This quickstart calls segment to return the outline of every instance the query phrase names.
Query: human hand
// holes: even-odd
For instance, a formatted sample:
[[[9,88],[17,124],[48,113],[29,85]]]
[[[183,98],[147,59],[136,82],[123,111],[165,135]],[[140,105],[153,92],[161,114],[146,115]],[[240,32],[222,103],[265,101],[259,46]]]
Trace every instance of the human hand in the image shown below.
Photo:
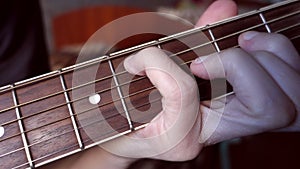
[[[252,31],[240,35],[239,40],[240,48],[231,49],[205,57],[208,59],[196,59],[191,65],[191,69],[194,74],[205,79],[226,78],[232,86],[235,94],[227,98],[227,100],[213,100],[219,104],[225,105],[223,112],[220,108],[209,107],[209,102],[203,102],[200,109],[203,117],[203,125],[200,138],[201,141],[210,144],[237,137],[249,135],[283,128],[288,126],[287,130],[300,130],[299,119],[299,114],[300,92],[297,92],[300,82],[300,77],[299,73],[300,67],[300,57],[290,41],[284,36],[277,34],[260,33]],[[217,123],[215,130],[211,132],[211,128],[207,127],[210,123]],[[215,122],[208,119],[217,119]]]
[[[282,76],[283,81],[277,81],[274,77],[282,73],[272,72],[273,68],[267,69],[267,65],[262,64],[268,61],[259,61],[258,57],[264,53],[268,53],[266,58],[276,58],[285,57],[281,60],[283,67],[287,63],[298,71],[299,67],[296,63],[300,63],[290,42],[283,38],[277,38],[272,35],[266,34],[266,39],[256,38],[265,34],[259,34],[254,39],[247,41],[243,40],[243,34],[239,41],[242,49],[235,49],[229,50],[220,54],[222,65],[219,67],[213,60],[218,56],[213,56],[201,63],[192,63],[191,70],[198,76],[209,79],[217,77],[225,77],[231,82],[234,87],[235,95],[228,97],[226,101],[222,99],[211,101],[225,107],[223,114],[219,111],[218,107],[208,107],[212,104],[209,101],[196,104],[200,107],[200,113],[197,117],[195,122],[185,137],[177,144],[169,150],[151,157],[165,160],[176,161],[188,160],[192,158],[201,151],[203,145],[199,143],[199,137],[202,144],[211,144],[232,138],[277,129],[292,124],[293,128],[299,128],[299,123],[291,123],[295,116],[295,105],[299,113],[299,93],[297,96],[295,86],[299,86],[299,74],[291,73],[295,78],[289,79],[290,76]],[[193,114],[194,105],[188,108],[184,112],[178,104],[180,102],[171,98],[179,97],[176,94],[172,95],[171,88],[175,91],[182,85],[191,89],[189,93],[194,97],[192,93],[196,91],[193,80],[176,68],[166,56],[158,50],[152,48],[132,56],[131,60],[126,62],[129,72],[136,73],[141,71],[150,78],[160,91],[165,92],[164,97],[171,100],[167,106],[169,111],[163,111],[160,116],[153,121],[145,128],[140,130],[131,137],[144,138],[161,135],[165,131],[171,127],[174,122],[178,119],[180,114]],[[197,24],[198,26],[203,25],[223,19],[236,14],[236,6],[231,0],[221,0],[215,2],[202,17]],[[161,143],[164,145],[172,142],[171,137],[162,137],[161,142],[146,142],[143,144],[123,144],[121,139],[116,141],[121,144],[114,144],[110,142],[113,145],[126,146],[122,153],[138,158],[149,157],[143,153],[156,148]],[[276,50],[270,49],[263,41],[267,39],[284,47],[279,56]],[[144,56],[152,53],[155,58],[158,56],[166,61],[160,63],[155,61],[157,59],[151,59],[153,65],[146,63],[150,60]],[[208,119],[209,115],[219,118],[220,122],[216,124],[216,130],[211,131],[207,124],[215,124],[215,121]],[[114,161],[128,161],[122,164],[128,164],[135,159],[116,156],[109,153],[113,157]],[[185,80],[182,81],[165,72],[175,72],[179,71]],[[207,64],[210,65],[211,69],[215,70],[209,78],[203,66]],[[159,71],[152,68],[160,65],[162,69],[167,71]],[[287,67],[283,68],[288,73],[293,70]],[[252,49],[252,44],[255,44],[259,46]],[[281,53],[283,51],[294,51],[290,53]],[[222,74],[223,64],[226,74]],[[275,65],[277,72],[282,70]],[[176,85],[170,88],[177,80]],[[270,103],[271,98],[275,99]],[[217,70],[221,70],[219,75]]]
[[[284,131],[300,131],[300,116],[299,118],[300,110],[300,93],[298,89],[300,85],[300,58],[299,54],[291,42],[288,38],[282,35],[278,34],[274,34],[260,33],[258,34],[254,33],[254,37],[249,40],[243,40],[240,37],[240,44],[243,49],[254,56],[259,63],[263,66],[280,87],[283,92],[287,95],[289,100],[292,101],[294,108],[291,113],[295,112],[293,121],[286,127],[279,130]]]
[[[78,154],[72,158],[68,158],[49,166],[49,168],[112,168],[124,168],[136,159],[122,157],[105,151],[98,147],[96,147]],[[188,160],[194,157],[201,150],[202,146],[198,141],[200,135],[201,123],[201,118],[198,116],[191,127],[194,129],[189,130],[184,139],[180,140],[181,142],[168,151],[152,156],[152,158],[156,158],[174,161],[175,160]],[[175,111],[175,109],[168,112],[162,112],[162,117],[158,118],[145,128],[137,132],[134,137],[138,137],[142,138],[149,137],[152,135],[159,135],[172,125],[177,118],[180,111],[181,110]],[[207,10],[211,12],[206,12],[202,18],[200,23],[208,22],[212,22],[232,16],[236,14],[237,9],[233,1],[227,0],[218,0]],[[169,79],[171,83],[177,80],[177,79],[172,78],[163,72],[150,70],[149,74],[152,78],[154,83],[157,83],[157,87],[163,92],[167,92],[165,96],[167,98],[171,97],[171,103],[173,97],[173,105],[177,106],[183,99],[181,101],[177,98],[186,96],[178,96],[178,94],[172,94],[169,89],[169,86],[165,87],[167,83],[162,84],[160,83],[167,82],[154,74],[160,74]],[[125,151],[125,153],[129,153],[128,156],[132,156],[132,153],[136,152],[135,156],[140,158],[146,156],[138,153],[142,153],[146,150],[160,145],[160,143],[149,145],[151,144],[130,145],[122,144],[120,139],[118,148],[123,147],[132,149],[129,151]],[[187,84],[182,81],[173,87],[178,89],[179,84],[194,90],[187,90],[189,94],[194,96],[197,92],[197,88],[194,88],[195,85],[193,80],[188,75],[184,74],[181,78],[185,77],[186,82],[192,82]],[[162,57],[155,61],[160,64],[159,60],[163,58],[167,61],[167,58],[163,52],[156,55]],[[196,102],[192,108],[182,113],[187,113],[195,108],[199,109],[199,102]],[[215,11],[221,11],[223,15],[215,16],[210,16],[211,13],[215,13]],[[155,49],[149,49],[153,51],[142,51],[145,52],[160,52]],[[135,55],[135,59],[131,60],[132,64],[137,61],[137,55]],[[172,66],[170,70],[177,69],[177,66]],[[161,140],[167,145],[168,140]],[[184,101],[186,105],[189,101]],[[132,68],[140,65],[134,65]],[[171,116],[171,120],[167,118]],[[199,101],[196,98],[195,101]],[[170,108],[170,105],[166,106]],[[155,80],[158,77],[159,79]],[[177,100],[174,100],[175,97]]]
[[[155,136],[159,136],[157,140],[149,142],[145,139],[143,143],[137,143],[133,146],[129,143],[123,140],[117,139],[117,143],[111,142],[108,143],[109,147],[116,147],[116,145],[122,145],[126,144],[127,148],[122,152],[116,153],[128,156],[134,156],[138,158],[144,157],[157,158],[172,161],[177,161],[190,160],[198,154],[202,147],[198,140],[200,135],[201,125],[201,116],[198,116],[194,121],[181,117],[183,113],[191,116],[196,117],[198,111],[195,112],[196,108],[199,108],[199,104],[198,99],[193,99],[198,92],[196,89],[194,80],[187,75],[162,52],[159,50],[154,48],[150,48],[141,51],[134,55],[126,59],[124,65],[129,72],[134,74],[147,75],[163,96],[163,105],[164,109],[147,127],[136,132],[134,137],[142,138],[147,138]],[[203,23],[214,22],[237,14],[237,7],[233,1],[229,0],[219,0],[212,4],[204,14],[202,18],[199,20],[198,25]],[[179,126],[176,131],[180,133],[176,135],[188,134],[183,138],[176,144],[173,143],[174,136],[169,135],[165,138],[162,134],[172,128],[177,128],[172,125],[179,119]],[[162,147],[170,150],[162,152],[154,149],[157,147],[161,150],[163,148],[156,145],[168,144]],[[190,131],[185,130],[182,134],[180,128],[181,129],[192,124]],[[156,155],[149,156],[146,152],[150,152],[152,151],[156,151]],[[171,149],[166,147],[170,147],[170,145],[174,145]],[[215,15],[218,13],[223,15]],[[122,149],[119,146],[118,149]]]
[[[137,138],[142,138],[144,143],[132,143],[125,139],[120,139],[107,143],[105,147],[109,149],[115,148],[114,152],[119,151],[115,149],[123,150],[116,153],[117,155],[139,158],[147,157],[172,161],[183,161],[192,159],[199,153],[203,145],[199,143],[199,138],[201,131],[201,124],[202,118],[198,115],[199,101],[195,97],[198,92],[193,79],[179,68],[173,61],[169,59],[167,55],[158,49],[154,48],[150,48],[141,51],[134,55],[133,55],[126,59],[124,64],[128,72],[133,74],[146,75],[161,93],[163,97],[162,101],[164,110],[145,128],[135,132],[135,133],[130,136]],[[233,1],[229,0],[219,0],[212,4],[200,19],[197,25],[206,23],[213,22],[230,17],[237,14],[237,7]],[[183,135],[182,139],[175,139],[180,142],[174,143],[175,135]],[[195,118],[193,119],[188,119],[182,116],[183,114]],[[147,141],[148,138],[152,138],[154,137],[158,138],[154,141]],[[116,145],[126,145],[125,149]],[[174,127],[174,123],[178,123],[178,128]],[[170,128],[176,131],[170,132]],[[170,133],[163,135],[166,131]],[[215,15],[218,13],[223,15]],[[189,128],[187,130],[183,128]]]

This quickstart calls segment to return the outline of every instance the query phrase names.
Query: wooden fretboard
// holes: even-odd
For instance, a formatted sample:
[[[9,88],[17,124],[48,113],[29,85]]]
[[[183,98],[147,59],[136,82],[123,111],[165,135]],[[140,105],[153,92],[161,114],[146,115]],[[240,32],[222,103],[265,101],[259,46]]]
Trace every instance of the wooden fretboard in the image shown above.
[[[161,110],[160,95],[146,77],[135,77],[130,82],[129,75],[121,64],[124,58],[130,54],[144,48],[152,46],[158,46],[163,49],[176,53],[187,65],[196,58],[195,53],[179,41],[182,38],[191,38],[200,31],[207,35],[209,43],[218,52],[231,47],[237,47],[237,39],[240,34],[246,31],[253,30],[272,33],[282,33],[291,39],[299,52],[300,46],[300,5],[299,1],[286,1],[265,8],[235,17],[213,24],[154,40],[142,45],[113,53],[106,56],[66,68],[0,88],[0,128],[4,130],[4,135],[0,137],[0,168],[31,168],[38,167],[56,160],[70,155],[138,129],[151,120]],[[73,75],[75,71],[80,74],[94,67],[101,61],[101,71],[97,72],[95,81],[90,81],[89,77],[80,76],[81,84],[77,84]],[[202,99],[210,99],[209,82],[197,78]],[[100,95],[101,101],[92,105],[88,98],[96,93]],[[135,109],[142,111],[150,109],[152,113],[135,113]],[[149,101],[149,93],[156,94],[156,98]],[[205,45],[200,45],[196,50],[202,50]],[[91,140],[90,134],[94,134]],[[91,88],[96,91],[91,92]]]

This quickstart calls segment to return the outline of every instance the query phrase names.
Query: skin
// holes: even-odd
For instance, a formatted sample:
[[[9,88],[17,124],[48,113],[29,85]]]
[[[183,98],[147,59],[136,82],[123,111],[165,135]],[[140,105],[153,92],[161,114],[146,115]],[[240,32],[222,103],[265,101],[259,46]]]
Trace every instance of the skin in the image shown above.
[[[166,54],[155,48],[149,48],[127,58],[124,64],[128,71],[134,74],[147,75],[152,82],[162,94],[164,109],[157,118],[151,122],[149,126],[131,135],[136,138],[146,138],[163,134],[177,119],[181,113],[190,113],[195,110],[199,110],[195,123],[181,142],[169,150],[150,158],[174,161],[183,161],[192,159],[200,152],[204,145],[208,145],[229,139],[273,130],[296,131],[300,130],[299,114],[300,92],[296,92],[300,84],[300,58],[296,50],[288,39],[282,35],[253,32],[246,32],[239,36],[239,43],[242,49],[230,49],[217,54],[213,54],[205,59],[196,59],[191,65],[191,71],[197,76],[205,79],[226,78],[232,85],[235,93],[225,100],[221,99],[193,104],[188,104],[192,101],[188,97],[194,98],[197,91],[196,83],[170,60]],[[143,145],[127,144],[123,139],[116,139],[107,145],[119,145],[126,157],[116,155],[97,147],[49,165],[43,168],[56,168],[60,169],[67,168],[77,169],[81,168],[94,169],[104,168],[117,169],[125,168],[139,158],[144,158],[143,154],[139,154],[133,158],[132,155],[139,152],[145,152],[157,146],[157,142],[147,142]],[[230,0],[220,0],[213,3],[198,21],[197,26],[203,25],[236,15],[237,8],[234,2]],[[158,137],[158,141],[167,144],[172,139],[167,137]],[[216,128],[212,131],[209,125],[217,123]],[[187,106],[185,110],[181,110],[179,104]],[[153,58],[150,63],[147,58],[150,54]],[[225,109],[220,109],[219,105],[225,105]],[[190,91],[185,94],[179,91]],[[188,125],[182,122],[182,126]],[[165,72],[174,72],[170,74]]]
[[[210,144],[237,137],[254,134],[266,131],[279,129],[286,130],[299,130],[299,119],[297,121],[299,109],[299,98],[300,94],[296,92],[300,81],[300,76],[296,69],[289,65],[286,61],[291,60],[296,60],[300,57],[286,37],[276,34],[270,34],[254,32],[248,32],[243,34],[239,38],[239,43],[242,49],[230,49],[220,53],[211,55],[207,59],[200,63],[194,62],[191,66],[191,70],[198,76],[206,79],[221,78],[225,77],[233,86],[235,94],[227,98],[225,109],[222,115],[221,121],[218,127],[212,136],[207,140],[206,144]],[[210,109],[207,103],[203,101],[201,108],[204,118],[211,114],[217,116],[221,114],[217,109]],[[267,49],[260,49],[265,43],[267,39],[273,42],[272,46],[282,46],[286,49],[285,52],[276,52],[277,48],[270,47]],[[218,57],[224,67],[221,67],[213,63]],[[204,125],[201,136],[204,136],[207,129]],[[219,70],[224,68],[224,74]],[[207,70],[213,70],[208,75]]]

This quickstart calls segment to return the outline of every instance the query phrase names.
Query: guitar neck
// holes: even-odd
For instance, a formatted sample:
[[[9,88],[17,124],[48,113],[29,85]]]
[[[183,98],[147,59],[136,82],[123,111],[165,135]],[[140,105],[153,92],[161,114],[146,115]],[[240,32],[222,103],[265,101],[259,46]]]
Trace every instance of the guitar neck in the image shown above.
[[[124,69],[122,62],[126,56],[141,49],[152,46],[158,46],[163,49],[177,54],[187,65],[198,56],[190,48],[182,43],[181,39],[192,40],[198,32],[203,32],[208,38],[208,44],[213,47],[213,51],[204,50],[205,45],[199,44],[198,50],[204,55],[214,51],[218,52],[228,48],[238,47],[237,40],[239,34],[251,30],[273,33],[280,33],[286,35],[294,44],[298,51],[300,50],[299,40],[300,34],[300,1],[286,1],[203,27],[196,28],[151,41],[147,43],[123,50],[111,54],[43,75],[0,88],[0,163],[3,168],[31,168],[38,167],[97,145],[138,129],[142,127],[153,119],[161,110],[160,95],[147,78],[137,76],[133,77]],[[202,101],[211,98],[209,87],[209,82],[197,78]],[[82,75],[87,71],[100,69],[95,75],[95,79]],[[150,93],[156,98],[148,100]],[[78,74],[78,79],[74,79],[74,73]],[[97,68],[100,61],[102,66]],[[148,113],[140,113],[147,110]]]

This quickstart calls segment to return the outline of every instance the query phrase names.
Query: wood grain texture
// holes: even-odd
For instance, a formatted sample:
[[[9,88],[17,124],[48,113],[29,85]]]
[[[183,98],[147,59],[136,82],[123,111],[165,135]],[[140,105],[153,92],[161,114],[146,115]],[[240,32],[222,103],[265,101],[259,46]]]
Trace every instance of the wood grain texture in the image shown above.
[[[53,78],[45,80],[26,86],[17,89],[16,91],[19,103],[22,104],[41,98],[46,98],[44,99],[30,103],[20,107],[20,111],[23,118],[22,120],[24,125],[25,134],[27,138],[32,158],[35,162],[37,164],[48,159],[48,158],[57,156],[65,153],[67,151],[60,151],[67,147],[71,147],[76,144],[75,133],[74,135],[73,129],[66,104],[66,101],[64,96],[62,87],[61,82],[58,76]],[[47,98],[46,97],[54,93],[61,93],[54,96]],[[54,155],[51,154],[58,152],[60,152]],[[47,110],[52,107],[54,109]],[[62,104],[65,104],[66,105],[58,106]],[[72,148],[75,149],[76,147]]]
[[[128,72],[123,73],[124,67],[122,62],[127,55],[118,58],[112,59],[113,70],[118,75],[113,80],[113,74],[108,62],[101,63],[99,68],[97,65],[91,66],[87,69],[83,69],[77,70],[79,74],[78,79],[73,79],[74,72],[63,72],[62,75],[65,80],[67,89],[67,94],[70,98],[70,104],[73,111],[82,141],[85,146],[130,129],[126,118],[123,101],[131,116],[134,127],[148,122],[161,111],[160,95],[147,78],[142,78],[139,76],[129,76]],[[28,141],[30,152],[35,164],[37,164],[79,148],[70,117],[70,113],[67,106],[65,95],[60,80],[59,73],[53,77],[45,80],[41,80],[32,84],[15,88],[19,104],[24,104],[19,108],[24,126],[26,138]],[[14,106],[10,89],[0,93],[0,125],[4,124],[5,134],[0,139],[0,164],[6,168],[10,168],[25,164],[22,168],[27,167],[27,161],[23,145],[17,120],[15,109],[6,109]],[[235,21],[222,24],[211,28],[215,38],[217,39],[258,24],[262,22],[257,14]],[[186,37],[182,39],[175,39],[160,45],[163,49],[168,51],[173,54],[190,48],[184,42],[195,45],[204,43],[193,37]],[[299,1],[292,6],[287,5],[279,10],[264,13],[266,20],[271,20],[286,13],[291,13],[297,10],[298,12],[300,6]],[[211,95],[211,82],[200,79],[196,79],[198,83],[200,95],[201,99],[209,99],[216,96]],[[289,17],[286,22],[280,21],[270,24],[272,30],[279,30],[286,26],[299,22],[299,14]],[[221,50],[236,45],[237,35],[217,42]],[[198,57],[193,50],[177,56],[184,62],[188,62]],[[299,35],[299,25],[283,32],[286,35],[291,38]],[[96,105],[92,105],[87,98],[94,93],[100,93],[101,101]],[[198,48],[200,55],[205,55],[216,51],[211,43],[210,47]],[[102,79],[94,84],[77,87],[96,79]],[[292,41],[299,50],[299,38]],[[95,77],[85,73],[89,73],[94,68],[96,71]],[[265,27],[262,26],[257,29],[261,31],[266,31]],[[208,31],[204,29],[204,34],[209,35]],[[54,93],[58,93],[50,97],[45,97]],[[147,111],[151,109],[150,113],[142,114]],[[71,92],[72,87],[78,88]],[[138,38],[134,36],[136,43]],[[119,86],[114,80],[117,79]],[[121,89],[121,94],[117,89]],[[41,100],[35,100],[40,98],[44,98]],[[208,40],[212,39],[208,36]]]
[[[0,123],[1,125],[4,129],[4,134],[0,139],[0,162],[2,167],[5,168],[11,168],[19,165],[26,164],[27,160],[25,152],[23,148],[22,138],[21,138],[18,124],[16,120],[16,116],[15,109],[11,109],[0,113]],[[5,91],[7,92],[2,92],[0,96],[0,110],[8,109],[14,106],[14,104],[12,98],[12,92],[10,91]],[[28,166],[29,165],[25,165],[24,167]]]

